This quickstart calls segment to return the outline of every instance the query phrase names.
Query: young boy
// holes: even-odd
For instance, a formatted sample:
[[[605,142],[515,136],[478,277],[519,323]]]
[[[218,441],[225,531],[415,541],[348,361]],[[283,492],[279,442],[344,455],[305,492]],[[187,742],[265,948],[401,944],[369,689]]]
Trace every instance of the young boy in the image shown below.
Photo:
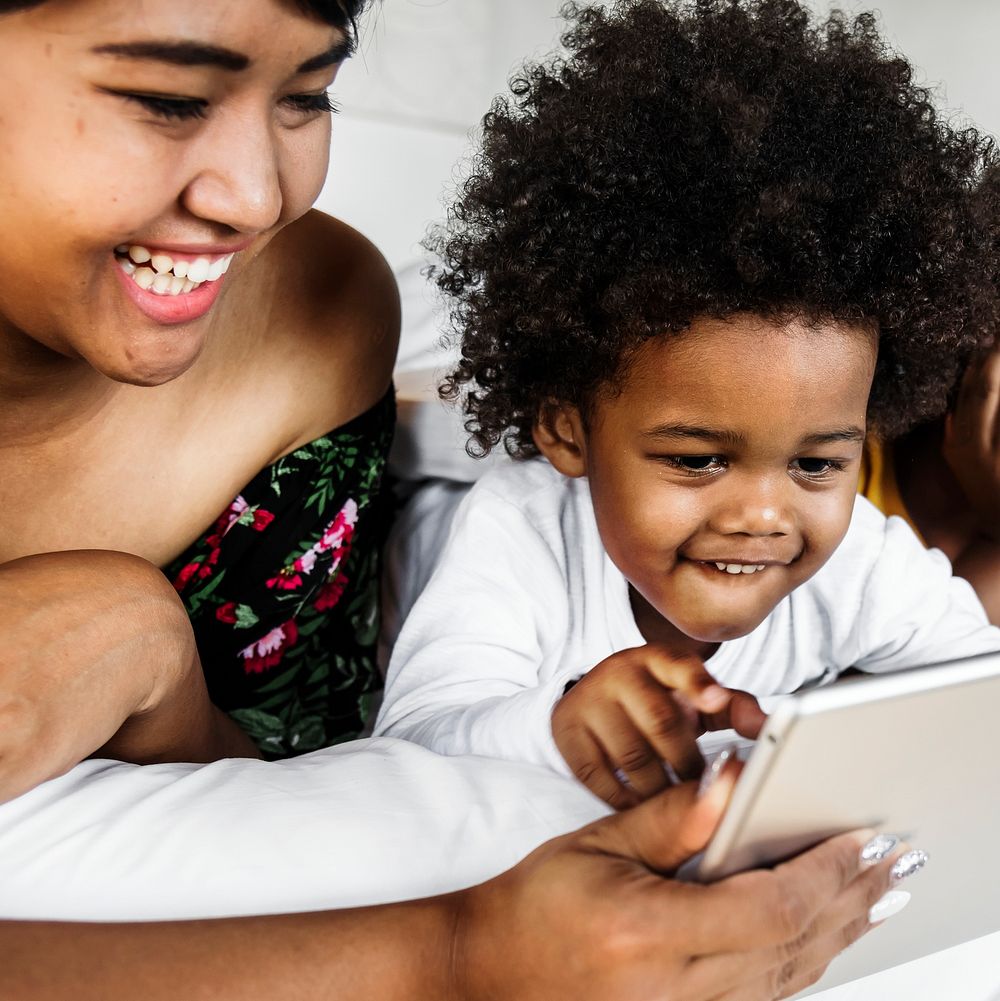
[[[988,141],[939,121],[902,60],[886,54],[868,16],[814,28],[802,8],[787,0],[697,4],[636,0],[606,10],[576,10],[567,59],[530,69],[484,122],[484,149],[440,247],[446,264],[440,284],[454,296],[464,356],[448,388],[465,394],[469,429],[481,451],[503,442],[518,460],[486,474],[459,509],[439,565],[398,638],[376,732],[417,740],[439,751],[527,759],[572,771],[596,793],[620,808],[652,794],[668,782],[664,762],[684,779],[702,768],[695,736],[708,725],[755,733],[763,718],[755,699],[831,680],[849,667],[881,672],[1000,647],[972,590],[899,519],[887,520],[855,493],[867,426],[891,433],[944,409],[947,391],[979,333],[997,328],[987,225],[970,206],[970,193],[992,152]]]

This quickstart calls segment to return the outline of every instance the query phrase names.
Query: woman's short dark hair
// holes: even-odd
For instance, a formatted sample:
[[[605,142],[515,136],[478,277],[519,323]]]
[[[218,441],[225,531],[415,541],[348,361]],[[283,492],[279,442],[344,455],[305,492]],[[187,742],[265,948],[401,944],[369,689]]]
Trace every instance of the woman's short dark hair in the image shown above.
[[[330,25],[340,28],[355,30],[357,19],[370,0],[295,0],[297,6],[307,14],[315,17]],[[0,0],[0,15],[26,10],[41,5],[46,0]]]
[[[972,195],[997,155],[991,138],[940,117],[927,90],[915,84],[910,63],[885,47],[872,14],[834,14],[820,24],[795,0],[621,0],[608,8],[567,5],[566,54],[523,68],[484,118],[482,144],[447,222],[432,244],[444,261],[437,282],[450,297],[463,357],[443,388],[445,396],[465,399],[472,451],[485,452],[500,444],[521,457],[535,452],[530,432],[542,405],[554,399],[587,408],[598,391],[613,391],[620,367],[644,339],[683,331],[694,318],[749,312],[780,321],[793,317],[875,327],[879,333],[879,355],[869,411],[873,429],[890,436],[941,412],[970,351],[998,329],[993,207]]]

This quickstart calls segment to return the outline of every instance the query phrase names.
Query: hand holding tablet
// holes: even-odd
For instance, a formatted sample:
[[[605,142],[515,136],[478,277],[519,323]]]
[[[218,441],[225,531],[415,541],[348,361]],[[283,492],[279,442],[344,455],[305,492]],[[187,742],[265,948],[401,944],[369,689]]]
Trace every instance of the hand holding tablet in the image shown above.
[[[920,870],[929,855],[935,863],[921,876],[910,903],[898,889],[872,916],[880,921],[909,903],[906,915],[838,958],[820,986],[825,988],[1000,929],[1000,868],[988,866],[1000,829],[1000,793],[993,739],[996,706],[1000,704],[1000,653],[975,658],[879,676],[854,677],[826,687],[797,693],[783,700],[768,719],[740,777],[726,813],[703,856],[685,871],[707,883],[788,858],[842,831],[865,827],[893,833],[921,847],[905,853],[896,863],[898,878]]]

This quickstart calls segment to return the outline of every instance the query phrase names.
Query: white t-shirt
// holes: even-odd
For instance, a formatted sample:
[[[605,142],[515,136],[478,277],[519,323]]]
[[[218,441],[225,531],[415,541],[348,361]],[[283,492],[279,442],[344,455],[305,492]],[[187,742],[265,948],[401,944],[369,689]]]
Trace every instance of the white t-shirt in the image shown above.
[[[586,479],[566,479],[542,459],[504,463],[486,473],[459,506],[437,566],[403,626],[389,663],[385,695],[374,733],[409,739],[443,754],[472,754],[537,763],[568,771],[551,734],[551,711],[568,684],[617,651],[645,644],[631,611],[627,581],[605,552],[598,533]],[[952,575],[949,560],[939,551],[925,549],[902,518],[887,518],[859,496],[846,537],[825,566],[782,601],[751,634],[722,643],[705,667],[722,685],[766,697],[829,681],[851,666],[880,673],[1000,648],[1000,631],[991,626],[971,585]]]

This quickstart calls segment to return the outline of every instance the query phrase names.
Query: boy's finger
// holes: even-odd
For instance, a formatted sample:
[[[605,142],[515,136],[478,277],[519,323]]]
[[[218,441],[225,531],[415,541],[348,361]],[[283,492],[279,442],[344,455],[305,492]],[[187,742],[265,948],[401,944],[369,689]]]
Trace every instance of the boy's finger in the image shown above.
[[[667,761],[681,781],[697,779],[703,771],[704,761],[697,744],[697,732],[685,708],[670,692],[651,681],[647,688],[632,692],[623,704],[633,723],[655,755],[661,774],[663,770],[659,762]]]
[[[588,730],[581,727],[575,727],[560,735],[560,751],[576,778],[596,795],[618,811],[638,804],[639,800],[635,793],[616,776],[614,766],[609,760],[597,737]]]
[[[644,649],[644,658],[647,669],[661,685],[684,694],[693,706],[702,713],[713,713],[721,711],[728,704],[730,693],[710,675],[699,658],[692,656],[680,658],[669,654],[654,645]]]
[[[599,720],[595,720],[594,725],[598,730],[607,758],[615,769],[627,778],[628,783],[640,799],[646,799],[670,785],[661,754],[653,747],[641,727],[636,724],[625,707],[615,704],[605,706]],[[687,777],[695,778],[700,772],[700,767],[695,774]]]
[[[741,736],[756,740],[768,716],[761,708],[756,698],[749,693],[740,691],[732,691],[729,706],[719,714],[703,715],[702,719],[706,730],[735,729]]]

